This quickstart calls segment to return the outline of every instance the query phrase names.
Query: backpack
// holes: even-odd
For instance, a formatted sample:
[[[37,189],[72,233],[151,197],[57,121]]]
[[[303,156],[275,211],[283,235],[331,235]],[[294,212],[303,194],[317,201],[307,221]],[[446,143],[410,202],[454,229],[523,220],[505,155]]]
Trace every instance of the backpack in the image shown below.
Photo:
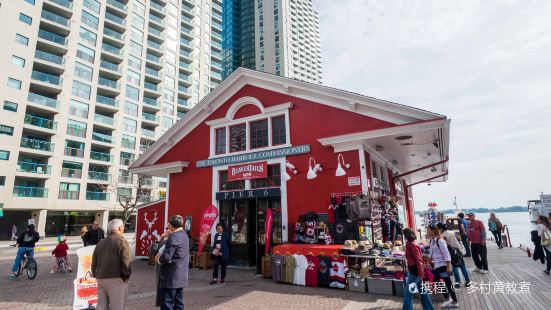
[[[457,248],[450,245],[448,245],[448,250],[450,254],[451,258],[451,263],[453,267],[458,267],[463,265],[463,256],[460,250]]]

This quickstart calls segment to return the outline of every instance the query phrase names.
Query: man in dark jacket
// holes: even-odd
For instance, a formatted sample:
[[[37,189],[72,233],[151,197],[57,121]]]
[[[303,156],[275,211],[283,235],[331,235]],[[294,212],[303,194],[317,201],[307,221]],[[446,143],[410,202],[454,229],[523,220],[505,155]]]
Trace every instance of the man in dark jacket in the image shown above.
[[[164,246],[156,257],[157,262],[161,264],[159,285],[160,289],[160,296],[161,310],[184,310],[184,305],[183,288],[187,286],[188,279],[189,257],[189,240],[187,234],[183,229],[184,221],[183,217],[179,215],[175,215],[170,218],[168,225],[171,232]]]
[[[124,229],[124,222],[119,219],[115,219],[109,222],[108,227],[109,236],[98,243],[93,252],[91,270],[94,276],[98,281],[98,304],[96,309],[123,310],[124,308],[128,293],[128,281],[131,274],[131,264],[130,245],[123,235]]]
[[[12,268],[12,273],[9,278],[11,280],[15,280],[17,272],[19,269],[22,260],[24,259],[25,253],[29,252],[29,257],[33,258],[34,254],[35,243],[39,241],[39,234],[35,231],[35,227],[33,224],[29,224],[26,232],[20,235],[17,239],[18,249],[13,267]]]
[[[105,238],[103,229],[99,227],[99,225],[97,221],[95,221],[85,234],[82,237],[85,246],[94,245],[98,245],[99,241]]]

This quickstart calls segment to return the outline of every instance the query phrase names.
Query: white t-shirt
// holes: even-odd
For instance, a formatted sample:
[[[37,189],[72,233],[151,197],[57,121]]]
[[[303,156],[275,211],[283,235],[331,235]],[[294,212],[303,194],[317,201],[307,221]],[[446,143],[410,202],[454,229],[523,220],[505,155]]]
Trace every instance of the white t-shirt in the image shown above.
[[[300,285],[305,286],[306,284],[306,271],[308,266],[308,262],[306,257],[302,255],[298,254],[294,254],[293,256],[295,259],[296,265],[294,275],[293,283],[297,285]]]
[[[541,237],[543,236],[544,231],[548,231],[548,229],[545,225],[541,224],[537,224],[537,228],[538,236]],[[544,246],[547,250],[551,251],[551,245],[547,245],[549,246]]]

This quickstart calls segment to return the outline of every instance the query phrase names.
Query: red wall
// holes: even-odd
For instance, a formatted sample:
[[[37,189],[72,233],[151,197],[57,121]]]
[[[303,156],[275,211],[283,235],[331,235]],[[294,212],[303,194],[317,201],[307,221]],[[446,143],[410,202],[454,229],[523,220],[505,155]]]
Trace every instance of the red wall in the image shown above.
[[[320,138],[396,126],[391,123],[294,97],[289,95],[266,90],[258,87],[246,85],[218,109],[205,121],[224,118],[228,109],[237,99],[246,96],[256,97],[265,107],[291,102],[294,106],[290,109],[291,145],[310,144],[312,153],[286,157],[290,162],[295,165],[298,171],[287,184],[288,200],[289,227],[294,224],[300,213],[309,211],[326,212],[331,192],[361,191],[361,186],[348,187],[348,176],[360,176],[359,157],[357,150],[343,153],[346,162],[351,165],[344,177],[335,177],[335,170],[337,166],[337,156],[331,147],[324,147],[316,140]],[[181,173],[170,175],[169,198],[169,216],[176,214],[193,217],[192,224],[192,236],[198,236],[199,217],[203,209],[212,202],[212,168],[195,168],[195,162],[209,158],[210,131],[208,126],[203,122],[159,160],[157,164],[185,160],[192,164]],[[323,170],[316,179],[307,180],[308,162],[310,156],[323,165]],[[246,106],[237,112],[236,116],[243,117],[257,113],[254,107]],[[369,176],[370,167],[368,155],[366,167]]]
[[[149,206],[138,209],[137,213],[136,236],[135,256],[148,256],[150,245],[157,240],[157,236],[160,236],[164,231],[165,222],[164,221],[165,201],[163,200]]]

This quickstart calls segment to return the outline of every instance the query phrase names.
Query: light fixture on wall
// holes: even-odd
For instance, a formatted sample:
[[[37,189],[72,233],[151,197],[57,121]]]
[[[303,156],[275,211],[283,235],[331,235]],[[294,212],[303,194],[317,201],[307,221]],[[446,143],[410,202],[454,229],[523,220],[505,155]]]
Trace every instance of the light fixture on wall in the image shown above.
[[[317,177],[317,173],[322,171],[322,167],[321,164],[317,163],[313,157],[310,157],[309,162],[309,169],[307,175],[307,179],[313,179]],[[312,166],[312,162],[313,160],[313,164]]]
[[[346,175],[346,171],[342,168],[341,163],[345,166],[346,169],[349,169],[351,164],[345,163],[344,158],[342,154],[338,154],[338,164],[335,175],[337,177]]]
[[[296,170],[295,166],[288,161],[286,161],[285,166],[285,171],[284,176],[286,181],[288,181],[292,178],[291,177],[288,173],[287,170],[291,171],[292,173],[296,175],[298,171]]]

